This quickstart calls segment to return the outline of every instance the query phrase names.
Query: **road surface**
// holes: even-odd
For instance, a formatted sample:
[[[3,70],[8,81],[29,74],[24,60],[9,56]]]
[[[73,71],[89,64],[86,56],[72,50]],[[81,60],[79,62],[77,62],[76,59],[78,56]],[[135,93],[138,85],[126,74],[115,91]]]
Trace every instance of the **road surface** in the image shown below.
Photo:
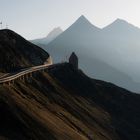
[[[52,65],[52,62],[47,63],[49,64],[44,63],[46,64],[42,65],[41,65],[28,68],[24,69],[23,69],[20,71],[14,73],[10,73],[2,77],[0,77],[0,84],[6,83],[14,80],[18,78],[28,74],[31,73],[38,71],[43,70],[47,68]]]

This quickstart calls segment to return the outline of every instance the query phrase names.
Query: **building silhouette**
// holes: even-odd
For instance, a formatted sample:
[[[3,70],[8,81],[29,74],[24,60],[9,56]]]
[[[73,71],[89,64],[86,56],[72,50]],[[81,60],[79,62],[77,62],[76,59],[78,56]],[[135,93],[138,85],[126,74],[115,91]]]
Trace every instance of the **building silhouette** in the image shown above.
[[[75,69],[78,69],[78,57],[77,56],[73,51],[69,58],[69,63],[72,64]]]

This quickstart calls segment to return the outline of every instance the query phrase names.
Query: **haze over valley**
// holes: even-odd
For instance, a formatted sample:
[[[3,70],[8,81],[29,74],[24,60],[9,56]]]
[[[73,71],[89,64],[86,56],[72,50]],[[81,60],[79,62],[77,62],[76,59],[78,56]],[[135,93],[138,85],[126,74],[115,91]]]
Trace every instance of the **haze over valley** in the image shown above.
[[[124,20],[120,19],[115,20],[114,22],[107,26],[102,29],[99,28],[90,23],[86,17],[82,15],[82,16],[77,19],[71,26],[62,33],[56,37],[54,32],[55,39],[48,43],[43,42],[43,40],[35,40],[31,42],[39,45],[51,54],[55,63],[62,61],[66,61],[68,56],[74,51],[78,55],[80,64],[80,68],[87,74],[92,77],[95,77],[99,79],[114,83],[118,85],[133,91],[138,92],[140,91],[139,82],[140,84],[139,70],[140,72],[140,61],[139,57],[140,47],[139,49],[140,43],[140,29],[129,23]],[[47,36],[45,39],[47,40]]]

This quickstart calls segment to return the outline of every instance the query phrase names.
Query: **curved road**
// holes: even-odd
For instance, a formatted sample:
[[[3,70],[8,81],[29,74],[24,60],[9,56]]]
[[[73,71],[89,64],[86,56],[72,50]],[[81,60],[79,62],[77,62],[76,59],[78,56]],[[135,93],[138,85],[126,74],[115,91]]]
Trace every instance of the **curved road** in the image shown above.
[[[14,80],[18,78],[28,74],[31,73],[38,71],[43,70],[47,68],[52,65],[52,61],[48,61],[48,63],[46,63],[43,65],[36,66],[24,69],[19,72],[15,72],[15,73],[8,74],[0,78],[0,84],[6,83]]]

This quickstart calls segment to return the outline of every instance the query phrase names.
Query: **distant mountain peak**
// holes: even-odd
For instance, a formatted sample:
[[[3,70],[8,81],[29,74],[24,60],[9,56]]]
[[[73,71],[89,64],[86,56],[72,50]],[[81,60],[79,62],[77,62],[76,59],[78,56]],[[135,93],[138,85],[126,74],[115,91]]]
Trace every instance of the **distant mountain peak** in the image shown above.
[[[117,19],[112,23],[121,24],[130,24],[128,22],[122,19],[119,18]]]
[[[73,27],[76,29],[76,28],[79,29],[84,30],[82,29],[87,30],[94,30],[95,31],[96,30],[97,31],[101,29],[95,26],[83,15],[81,15],[72,25],[70,28]]]
[[[112,28],[110,29],[121,29],[119,30],[125,29],[129,30],[130,29],[134,29],[134,27],[137,31],[138,27],[137,27],[122,19],[119,18],[117,19],[113,22],[107,26],[102,29],[106,29],[104,30]]]
[[[54,38],[63,32],[63,30],[59,27],[54,28],[47,36],[47,37],[52,37]],[[55,36],[55,37],[54,37]]]
[[[76,21],[76,22],[81,23],[86,23],[91,24],[89,20],[83,15],[81,15]]]
[[[57,30],[61,30],[62,31],[61,27],[57,27],[53,29]]]
[[[87,18],[83,15],[82,14],[79,18],[79,20],[87,20]]]
[[[49,43],[62,33],[64,31],[59,27],[54,28],[51,32],[49,32],[47,36],[43,38],[32,40],[30,41],[33,43],[38,45],[39,44],[48,44]]]

